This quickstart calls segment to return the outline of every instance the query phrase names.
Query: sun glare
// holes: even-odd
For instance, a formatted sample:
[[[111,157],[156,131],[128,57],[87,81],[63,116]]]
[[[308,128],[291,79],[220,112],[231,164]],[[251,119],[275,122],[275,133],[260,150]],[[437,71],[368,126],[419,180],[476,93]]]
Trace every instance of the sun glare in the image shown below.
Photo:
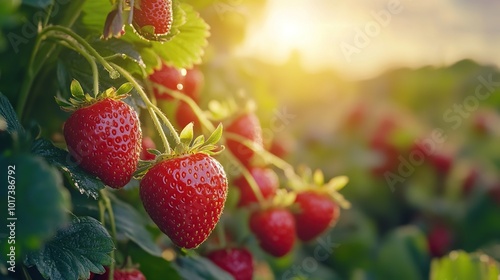
[[[304,9],[308,5],[300,5],[296,3],[291,3],[287,5],[283,5],[280,1],[271,2],[263,21],[254,26],[250,33],[251,34],[243,49],[243,53],[259,53],[272,58],[277,61],[281,61],[287,58],[291,51],[298,50],[302,52],[311,46],[316,28],[311,28],[311,24],[314,20],[311,13]],[[279,4],[279,8],[273,7]]]

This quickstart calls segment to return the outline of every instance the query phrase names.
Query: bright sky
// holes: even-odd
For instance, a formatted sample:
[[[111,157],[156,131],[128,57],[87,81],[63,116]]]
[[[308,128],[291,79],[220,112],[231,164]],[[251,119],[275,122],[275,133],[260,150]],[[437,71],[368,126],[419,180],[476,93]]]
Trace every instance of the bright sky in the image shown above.
[[[406,66],[415,67],[428,64],[440,66],[451,64],[463,58],[472,58],[483,63],[500,65],[500,0],[440,0],[432,1],[398,0],[367,0],[357,1],[335,0],[268,0],[268,8],[263,20],[251,27],[248,38],[241,50],[241,55],[256,55],[261,58],[279,63],[287,59],[293,49],[299,50],[307,67],[313,69],[319,67],[335,67],[356,78],[365,78],[373,76],[390,67]]]

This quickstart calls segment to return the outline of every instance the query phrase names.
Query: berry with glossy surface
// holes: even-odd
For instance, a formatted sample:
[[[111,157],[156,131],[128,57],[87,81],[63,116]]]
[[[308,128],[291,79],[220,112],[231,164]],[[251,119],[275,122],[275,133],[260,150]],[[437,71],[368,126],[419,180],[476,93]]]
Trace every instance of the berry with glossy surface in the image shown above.
[[[255,235],[259,242],[260,247],[265,251],[275,257],[282,257],[291,251],[295,242],[295,221],[293,215],[287,210],[283,208],[269,208],[269,209],[257,211],[252,213],[250,219],[250,229]]]
[[[242,115],[229,124],[226,129],[226,133],[233,133],[254,143],[258,147],[263,147],[262,134],[262,129],[259,120],[255,114],[251,113],[247,113]],[[228,139],[227,144],[228,149],[245,165],[249,165],[251,160],[254,155],[254,151],[242,143],[236,140]]]
[[[226,198],[228,189],[226,175],[220,163],[210,156],[203,153],[194,153],[163,160],[156,164],[145,174],[140,183],[140,196],[145,209],[155,223],[177,246],[190,249],[197,247],[206,240],[215,227],[221,216]]]
[[[251,253],[247,250],[243,248],[239,249],[235,248],[231,248],[229,249],[223,249],[210,252],[207,257],[218,266],[233,276],[237,280],[251,280],[253,276],[253,259]]]
[[[298,206],[298,212],[294,214],[297,227],[297,236],[303,241],[309,241],[317,237],[327,229],[331,225],[336,222],[339,216],[340,210],[339,206],[326,194],[310,191],[305,191],[298,194],[297,195],[295,202]]]
[[[275,172],[271,169],[267,168],[256,167],[252,167],[248,170],[252,176],[257,184],[264,199],[268,199],[274,195],[279,186],[278,178]],[[239,201],[238,206],[245,206],[258,202],[258,200],[250,185],[244,176],[240,176],[234,181],[234,185],[238,187],[240,191],[240,197]]]
[[[172,23],[172,0],[136,0],[136,4],[133,10],[133,23],[136,28],[141,33],[141,28],[146,26],[150,26],[154,27],[153,35],[162,35],[166,34],[170,31]]]
[[[129,182],[137,167],[141,146],[142,134],[137,113],[128,105],[122,101],[106,98],[86,107],[78,109],[70,116],[64,125],[64,135],[69,151],[81,168],[98,177],[106,184],[113,188],[120,188]]]
[[[166,92],[162,92],[162,91],[154,85],[157,84],[162,86],[171,90],[180,90],[184,89],[182,84],[184,78],[182,74],[182,71],[174,67],[166,65],[167,64],[162,64],[161,68],[156,70],[149,76],[149,80],[153,83],[153,90],[156,98],[160,100],[173,100],[172,96]]]
[[[142,272],[137,269],[133,268],[129,268],[125,269],[115,268],[114,272],[113,277],[114,280],[146,280],[146,278]],[[101,275],[95,274],[94,278],[92,279],[97,280],[109,280],[109,269],[110,268],[106,267],[106,271],[105,273]]]

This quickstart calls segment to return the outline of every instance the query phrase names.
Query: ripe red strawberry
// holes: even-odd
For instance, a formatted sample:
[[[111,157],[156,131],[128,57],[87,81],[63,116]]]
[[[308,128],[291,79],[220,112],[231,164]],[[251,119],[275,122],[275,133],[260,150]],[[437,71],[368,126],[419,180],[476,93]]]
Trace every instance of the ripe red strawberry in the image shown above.
[[[172,0],[136,0],[133,10],[133,25],[139,33],[147,38],[153,37],[156,35],[166,35],[170,31],[172,24]],[[155,30],[145,30],[142,28],[150,25]]]
[[[192,122],[195,130],[199,131],[201,130],[201,126],[199,120],[197,116],[191,107],[185,102],[181,101],[179,103],[175,113],[176,122],[180,127],[184,127],[188,124]]]
[[[135,268],[129,268],[125,269],[115,268],[114,272],[113,277],[114,280],[146,280],[146,278],[142,273],[142,272]],[[97,273],[94,277],[94,280],[108,280],[109,278],[109,269],[110,268],[106,267],[106,271],[105,273],[101,275],[97,275]]]
[[[279,186],[278,178],[275,172],[271,169],[267,168],[255,167],[251,167],[249,171],[256,182],[262,194],[265,199],[272,197],[276,192]],[[238,187],[240,191],[240,198],[238,206],[246,206],[250,204],[258,201],[250,185],[243,175],[234,181],[234,185]]]
[[[471,169],[468,173],[464,180],[462,187],[464,194],[470,194],[473,190],[475,185],[479,178],[479,172],[475,169]]]
[[[200,101],[199,100],[199,96],[200,90],[203,84],[204,78],[203,73],[197,68],[191,68],[193,69],[188,69],[186,70],[186,74],[183,81],[183,88],[182,92],[193,99],[196,102]]]
[[[287,210],[283,208],[269,208],[269,209],[257,211],[252,213],[250,219],[250,228],[257,238],[262,249],[275,257],[282,257],[292,250],[295,240],[295,221],[293,215]]]
[[[222,212],[227,195],[227,181],[225,173],[220,163],[206,153],[187,154],[175,157],[158,162],[145,174],[140,183],[140,195],[145,209],[155,223],[177,246],[190,249],[195,248],[205,241],[216,225]]]
[[[262,131],[259,120],[255,114],[251,113],[247,113],[242,115],[236,119],[226,128],[226,132],[236,134],[252,142],[256,145],[261,147],[263,146],[262,135]],[[230,138],[227,142],[227,146],[230,151],[245,165],[249,165],[250,162],[254,154],[254,151],[243,144]]]
[[[453,165],[453,157],[450,155],[442,153],[435,153],[431,155],[430,154],[429,160],[430,158],[430,163],[434,166],[439,175],[443,175],[443,176],[448,174],[451,169]]]
[[[298,213],[294,214],[297,227],[297,236],[303,241],[309,241],[315,238],[325,231],[329,226],[336,222],[339,216],[340,210],[339,206],[335,203],[332,200],[328,195],[309,190],[297,194],[295,202],[299,206]]]
[[[149,137],[144,137],[142,140],[142,148],[140,156],[140,159],[145,160],[153,160],[155,159],[155,155],[149,152],[148,153],[148,149],[156,149],[156,146],[152,139]]]
[[[253,260],[252,255],[247,249],[243,248],[239,249],[235,248],[228,249],[223,249],[211,252],[206,256],[219,267],[223,269],[233,276],[235,280],[252,280],[253,274]]]
[[[179,91],[183,89],[183,85],[182,85],[184,78],[182,74],[182,71],[174,67],[166,65],[167,64],[162,64],[161,68],[155,71],[149,76],[149,80],[155,83],[172,90],[179,90]],[[156,98],[160,100],[173,100],[172,96],[165,92],[163,92],[153,85],[153,90]]]
[[[284,158],[287,157],[290,152],[291,148],[290,147],[290,143],[286,141],[288,140],[282,139],[278,139],[274,138],[271,143],[269,148],[269,152],[280,158]]]
[[[137,167],[141,146],[142,135],[137,114],[131,107],[122,101],[108,98],[97,101],[91,105],[77,109],[68,119],[64,125],[64,136],[70,153],[77,161],[84,170],[100,178],[104,183],[113,188],[120,188],[129,182]]]
[[[451,248],[453,241],[453,234],[449,228],[445,226],[441,225],[435,225],[429,233],[427,237],[429,250],[432,256],[436,257],[440,257],[447,253]]]

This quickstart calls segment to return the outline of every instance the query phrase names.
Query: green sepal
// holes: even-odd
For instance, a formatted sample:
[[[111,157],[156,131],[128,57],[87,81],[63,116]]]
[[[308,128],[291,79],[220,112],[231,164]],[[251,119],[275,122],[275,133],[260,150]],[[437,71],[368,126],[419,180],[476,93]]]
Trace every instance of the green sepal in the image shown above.
[[[180,142],[185,145],[188,146],[190,145],[192,141],[194,136],[193,127],[193,123],[189,123],[181,132],[179,136],[180,136]]]
[[[77,80],[72,80],[70,87],[71,93],[71,97],[67,100],[59,96],[55,96],[55,101],[60,107],[63,111],[72,112],[84,107],[87,107],[104,99],[109,98],[119,100],[127,97],[129,93],[133,88],[132,84],[127,82],[121,85],[118,90],[113,87],[107,89],[94,97],[87,93],[85,93],[81,85]]]
[[[84,98],[85,94],[83,89],[80,83],[75,79],[73,79],[70,86],[71,95],[78,99],[80,99]]]
[[[221,123],[219,123],[219,124],[212,134],[210,136],[205,142],[205,146],[206,145],[216,144],[221,139],[223,130],[223,127]]]

